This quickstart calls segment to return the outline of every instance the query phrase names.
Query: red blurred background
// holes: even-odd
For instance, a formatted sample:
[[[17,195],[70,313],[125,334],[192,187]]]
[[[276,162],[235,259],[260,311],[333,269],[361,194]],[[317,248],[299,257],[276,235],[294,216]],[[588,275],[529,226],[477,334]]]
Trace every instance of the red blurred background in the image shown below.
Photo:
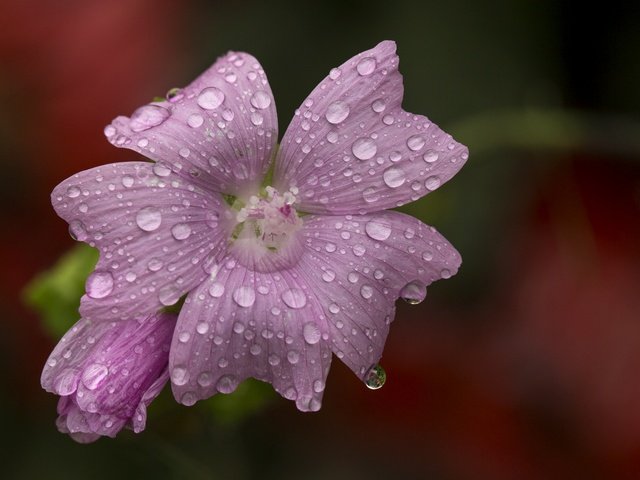
[[[169,478],[289,478],[580,479],[640,479],[640,293],[640,62],[640,13],[637,7],[615,0],[598,10],[565,2],[497,1],[483,3],[329,2],[312,6],[289,2],[121,1],[27,0],[0,5],[0,206],[5,235],[0,238],[0,296],[5,330],[0,339],[0,412],[7,442],[2,467],[8,478],[154,477]],[[205,407],[162,409],[143,433],[80,447],[54,430],[55,399],[39,389],[39,372],[56,339],[46,334],[37,315],[22,304],[21,293],[32,276],[52,265],[73,243],[49,204],[49,193],[57,183],[77,171],[110,162],[134,159],[135,153],[115,149],[104,140],[101,129],[117,114],[126,114],[173,86],[185,84],[227,50],[247,50],[259,58],[270,77],[283,133],[294,109],[331,67],[386,38],[397,40],[406,90],[404,108],[426,114],[470,148],[470,161],[454,180],[408,210],[436,227],[461,251],[465,265],[456,277],[434,285],[421,306],[400,305],[383,360],[389,379],[383,389],[371,393],[344,367],[334,360],[321,413],[304,415],[280,398],[232,423],[212,417]]]

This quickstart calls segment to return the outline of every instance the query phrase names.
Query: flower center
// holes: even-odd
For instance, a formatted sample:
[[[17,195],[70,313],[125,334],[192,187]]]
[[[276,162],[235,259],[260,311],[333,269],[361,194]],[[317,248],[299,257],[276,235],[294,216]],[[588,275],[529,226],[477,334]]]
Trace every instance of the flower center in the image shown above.
[[[273,187],[267,185],[264,196],[250,196],[248,203],[239,210],[236,215],[237,224],[233,231],[231,242],[231,248],[235,255],[245,266],[258,271],[271,271],[292,266],[297,260],[299,256],[294,254],[299,248],[298,240],[295,234],[302,226],[302,222],[293,206],[296,200],[297,189],[293,187],[288,191],[281,194]]]

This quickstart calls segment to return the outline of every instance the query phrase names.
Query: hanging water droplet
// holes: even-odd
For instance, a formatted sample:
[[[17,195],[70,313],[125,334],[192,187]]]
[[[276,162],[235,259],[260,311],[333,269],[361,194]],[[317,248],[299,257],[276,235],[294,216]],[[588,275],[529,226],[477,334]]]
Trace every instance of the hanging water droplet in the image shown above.
[[[386,373],[382,366],[377,364],[372,367],[366,375],[364,379],[365,385],[370,389],[375,390],[381,388],[385,384],[386,380]]]
[[[375,220],[370,220],[365,226],[365,230],[368,236],[375,240],[382,241],[388,239],[392,231],[391,227],[380,222]]]
[[[367,76],[374,72],[376,65],[376,60],[372,57],[365,57],[359,61],[356,67],[357,72],[362,76]]]
[[[317,325],[313,322],[309,322],[304,325],[303,330],[303,336],[305,340],[308,344],[313,345],[319,342],[321,338],[321,332]]]
[[[166,95],[166,99],[170,102],[176,102],[182,99],[184,95],[183,96],[182,91],[180,88],[174,87],[169,90]]]
[[[233,299],[239,306],[244,307],[250,307],[255,301],[255,292],[253,288],[249,286],[242,286],[233,291]]]
[[[137,109],[130,117],[129,124],[130,129],[135,132],[141,132],[162,124],[170,116],[170,112],[165,108],[155,105],[146,105]]]
[[[348,116],[350,111],[349,106],[345,102],[341,101],[337,101],[332,103],[328,106],[326,111],[325,116],[328,122],[332,124],[338,124],[345,120]]]
[[[159,209],[155,207],[150,206],[140,209],[136,216],[136,223],[138,227],[145,231],[150,232],[158,229],[161,224],[162,218],[161,213]]]
[[[396,188],[404,184],[406,178],[404,173],[402,169],[395,167],[389,167],[384,171],[383,175],[383,179],[386,185],[391,188]]]
[[[257,90],[252,96],[250,100],[252,106],[258,109],[265,109],[269,107],[271,103],[271,99],[270,95],[265,92],[261,90]]]
[[[95,271],[90,274],[86,281],[85,286],[86,294],[90,297],[96,299],[107,297],[113,291],[114,281],[112,274],[106,271]]]
[[[425,143],[425,141],[423,137],[419,135],[413,135],[407,139],[407,146],[410,150],[415,151],[417,151],[424,147]]]
[[[424,285],[417,281],[412,281],[405,285],[400,291],[399,296],[406,302],[412,305],[416,305],[423,301],[426,296],[426,289]]]
[[[224,375],[219,378],[216,384],[216,389],[221,393],[229,394],[233,392],[237,388],[238,384],[238,380],[235,376],[231,375]]]
[[[296,288],[292,288],[283,292],[281,296],[284,303],[291,308],[295,309],[299,309],[305,306],[307,301],[306,296],[302,290]]]
[[[375,142],[371,138],[363,137],[356,140],[352,145],[352,152],[354,156],[360,160],[367,160],[371,158],[375,155],[377,151],[377,147]]]
[[[83,223],[79,220],[72,220],[69,224],[69,233],[72,239],[76,241],[84,241],[87,239],[88,235],[87,231]]]
[[[219,89],[215,87],[207,87],[202,90],[198,96],[197,100],[197,104],[202,108],[206,110],[210,110],[215,109],[220,106],[223,102],[225,98],[224,93]]]

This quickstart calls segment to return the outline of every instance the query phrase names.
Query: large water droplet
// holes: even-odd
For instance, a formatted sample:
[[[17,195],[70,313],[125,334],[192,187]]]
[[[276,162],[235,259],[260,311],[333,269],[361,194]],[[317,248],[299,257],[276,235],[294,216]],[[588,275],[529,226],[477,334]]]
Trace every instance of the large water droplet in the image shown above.
[[[219,378],[216,385],[216,389],[221,393],[229,394],[233,392],[237,388],[238,384],[238,380],[235,376],[231,375],[224,375]]]
[[[302,290],[296,288],[292,288],[283,292],[281,296],[284,303],[291,308],[295,309],[299,309],[305,306],[307,301],[306,296]]]
[[[165,108],[155,105],[146,105],[137,109],[130,117],[129,126],[132,131],[139,132],[144,131],[161,124],[170,116],[170,112]]]
[[[90,274],[85,283],[85,289],[88,296],[95,299],[103,298],[107,296],[113,291],[114,281],[112,274],[106,271],[95,271]]]
[[[424,285],[417,281],[412,281],[406,285],[402,288],[399,294],[402,299],[408,303],[412,305],[418,304],[423,301],[426,296],[426,289]]]
[[[88,390],[93,390],[97,389],[100,384],[105,379],[108,374],[108,368],[104,365],[96,363],[87,366],[82,375],[82,382]]]
[[[223,102],[225,98],[224,93],[219,89],[215,87],[207,87],[202,90],[198,96],[197,101],[198,105],[202,108],[207,110],[211,110],[216,108],[220,106]]]
[[[158,229],[160,225],[162,220],[162,216],[160,210],[155,207],[149,206],[139,210],[136,216],[136,223],[138,227],[145,231],[149,232]]]
[[[365,385],[370,389],[375,390],[381,388],[385,384],[386,380],[386,373],[381,365],[377,364],[371,368],[364,378]]]
[[[415,151],[417,151],[424,147],[425,143],[425,141],[423,137],[419,135],[413,135],[407,139],[407,146],[410,150]]]
[[[356,140],[352,145],[352,152],[355,157],[361,160],[367,160],[371,158],[375,155],[377,151],[377,147],[375,142],[371,138],[363,137]]]
[[[375,240],[382,241],[388,239],[392,231],[391,227],[376,220],[372,220],[366,223],[365,230],[368,236]]]
[[[383,179],[386,185],[392,188],[396,188],[404,184],[406,178],[404,172],[400,168],[394,167],[389,167],[384,171],[383,175]]]
[[[345,120],[348,116],[350,111],[349,106],[345,102],[341,101],[337,101],[330,104],[327,108],[325,116],[328,122],[332,124],[338,124]]]
[[[304,338],[307,343],[312,345],[318,343],[321,338],[321,332],[317,325],[313,322],[309,322],[304,325],[303,330],[303,334]]]
[[[437,176],[429,176],[425,181],[425,186],[427,189],[432,191],[436,189],[440,186],[441,182],[439,177]]]
[[[254,303],[256,298],[254,289],[249,286],[242,286],[233,291],[233,299],[239,306],[244,307],[250,307]]]
[[[167,285],[158,292],[158,296],[159,300],[163,305],[168,306],[174,305],[180,298],[180,292],[175,286],[171,285]]]
[[[359,61],[356,68],[358,73],[362,76],[367,76],[374,72],[376,65],[376,60],[372,57],[365,57]]]
[[[252,96],[250,100],[252,106],[258,109],[265,109],[269,107],[271,103],[271,99],[270,95],[265,92],[261,90],[257,90]]]
[[[191,234],[191,228],[188,224],[182,223],[174,225],[171,229],[172,236],[177,240],[184,240],[188,238]]]

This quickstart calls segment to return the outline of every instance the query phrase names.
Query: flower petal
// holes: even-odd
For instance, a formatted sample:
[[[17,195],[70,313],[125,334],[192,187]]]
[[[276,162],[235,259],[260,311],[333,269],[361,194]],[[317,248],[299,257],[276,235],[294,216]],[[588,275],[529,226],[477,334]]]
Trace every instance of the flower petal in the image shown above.
[[[434,229],[405,214],[388,211],[356,217],[314,216],[306,218],[303,233],[307,250],[297,269],[307,273],[307,281],[320,302],[329,326],[333,352],[363,380],[380,359],[390,324],[394,317],[395,302],[400,296],[416,304],[426,296],[426,286],[441,278],[448,278],[456,273],[461,262],[460,254]]]
[[[86,286],[87,294],[83,296],[80,311],[86,319],[127,318],[153,313],[164,305],[170,305],[205,278],[209,257],[220,253],[220,245],[227,237],[227,217],[229,210],[221,196],[193,185],[183,178],[157,164],[142,162],[131,162],[106,165],[82,172],[69,178],[56,187],[52,194],[52,203],[57,213],[68,222],[72,236],[100,249],[100,259],[94,272],[88,277]]]
[[[301,411],[314,411],[320,408],[325,382],[331,360],[325,319],[321,308],[296,268],[272,273],[250,271],[232,259],[227,259],[215,278],[210,278],[198,288],[189,294],[181,311],[170,354],[170,369],[173,391],[177,400],[188,405],[219,392],[230,394],[244,378],[253,377],[272,384],[276,391],[288,399],[294,400]]]
[[[272,151],[277,141],[278,134],[275,102],[264,71],[255,58],[243,52],[229,52],[184,89],[170,91],[167,101],[150,103],[137,109],[130,117],[118,116],[105,130],[105,134],[111,143],[118,147],[129,148],[159,162],[163,162],[186,175],[196,175],[216,191],[232,194],[246,193],[260,184],[269,167]]]
[[[393,208],[418,199],[446,182],[462,167],[468,156],[468,149],[454,140],[426,117],[402,111],[403,86],[402,77],[399,71],[395,42],[385,41],[370,50],[360,53],[332,71],[314,90],[297,111],[282,140],[274,177],[274,185],[282,191],[296,185],[300,192],[298,204],[301,210],[313,213],[364,213]]]

